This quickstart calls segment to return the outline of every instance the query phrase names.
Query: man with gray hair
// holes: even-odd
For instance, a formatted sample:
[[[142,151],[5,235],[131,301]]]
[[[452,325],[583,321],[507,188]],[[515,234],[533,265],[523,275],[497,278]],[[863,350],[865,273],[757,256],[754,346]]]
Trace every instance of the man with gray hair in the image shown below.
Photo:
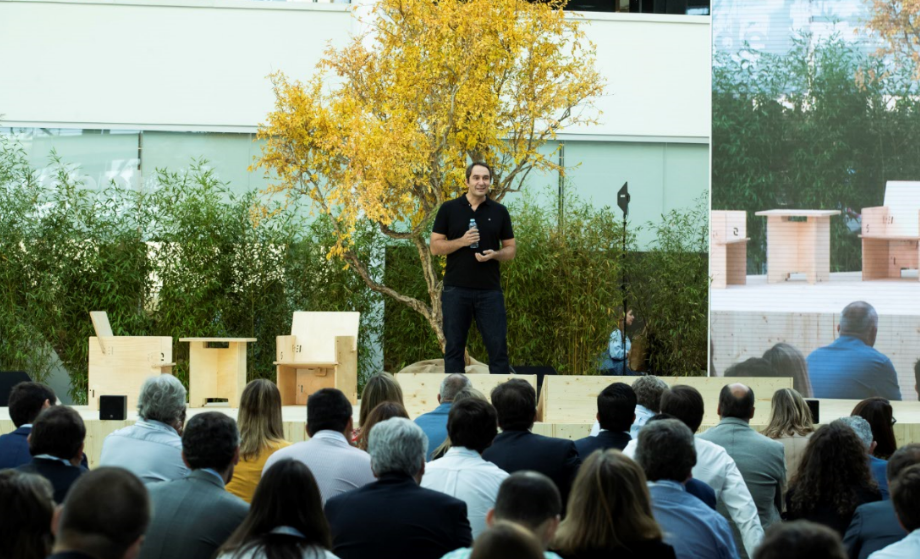
[[[635,408],[635,418],[628,432],[633,440],[637,438],[640,430],[650,418],[659,413],[661,397],[669,387],[664,381],[653,375],[648,375],[637,378],[630,387],[636,393],[637,404]],[[600,422],[596,421],[591,432],[591,436],[597,436],[600,432]]]
[[[142,386],[138,401],[138,421],[134,424],[111,433],[104,439],[99,465],[121,467],[133,472],[144,484],[183,478],[190,472],[182,460],[182,443],[181,436],[186,414],[186,389],[177,378],[168,373],[148,378]]]
[[[472,386],[471,382],[465,374],[456,373],[446,375],[442,380],[437,398],[439,405],[432,411],[421,415],[415,419],[415,423],[421,427],[427,437],[429,451],[426,458],[430,461],[434,452],[447,438],[447,426],[448,418],[453,401],[458,393]]]
[[[878,396],[893,400],[902,400],[896,372],[889,358],[874,348],[878,332],[878,313],[869,303],[858,301],[846,306],[841,313],[837,329],[839,336],[832,344],[816,349],[807,358],[808,370],[815,398],[846,399],[862,400],[869,397]]]
[[[378,559],[438,559],[450,551],[471,545],[472,537],[465,502],[440,492],[423,488],[419,484],[425,471],[425,457],[427,453],[427,438],[421,428],[405,418],[393,418],[376,424],[370,434],[368,450],[371,457],[371,467],[378,481],[331,498],[326,502],[325,512],[333,538],[333,553],[341,559],[360,559],[371,557]]]
[[[888,464],[886,460],[879,459],[873,455],[877,442],[874,440],[870,425],[867,420],[860,416],[851,416],[841,418],[837,420],[849,426],[857,435],[867,450],[870,472],[877,483],[883,499],[889,499],[889,491],[886,472]]]

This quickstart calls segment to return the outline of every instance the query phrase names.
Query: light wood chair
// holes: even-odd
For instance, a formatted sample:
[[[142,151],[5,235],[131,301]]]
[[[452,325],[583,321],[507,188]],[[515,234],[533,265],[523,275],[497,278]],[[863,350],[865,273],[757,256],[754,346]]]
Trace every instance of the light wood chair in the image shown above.
[[[229,407],[238,408],[242,392],[246,384],[247,343],[256,342],[256,338],[180,338],[180,342],[190,342],[189,367],[189,399],[190,407],[204,407],[209,398],[227,399]],[[214,347],[225,343],[227,347]]]
[[[712,288],[724,289],[729,285],[746,285],[747,243],[750,239],[746,235],[746,211],[711,211],[711,219],[710,272],[712,276]]]
[[[887,181],[883,206],[862,209],[862,254],[863,262],[862,277],[864,281],[882,279],[900,279],[904,269],[917,269],[920,262],[920,181]]]

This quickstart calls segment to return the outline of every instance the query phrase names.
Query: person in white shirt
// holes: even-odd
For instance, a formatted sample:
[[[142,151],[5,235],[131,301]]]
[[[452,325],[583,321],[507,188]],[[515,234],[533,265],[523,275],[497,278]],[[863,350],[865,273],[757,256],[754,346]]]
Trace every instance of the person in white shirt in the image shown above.
[[[903,559],[920,557],[920,464],[911,466],[900,472],[892,482],[890,488],[891,498],[899,523],[909,533],[904,539],[871,554],[868,559]]]
[[[307,405],[307,430],[310,440],[292,445],[276,452],[267,460],[263,470],[263,475],[277,462],[286,458],[298,460],[308,466],[316,479],[324,503],[338,494],[359,488],[375,481],[369,454],[350,445],[346,436],[351,434],[353,426],[352,407],[346,396],[339,389],[325,388],[316,392],[309,397]]]
[[[637,403],[635,410],[635,418],[629,430],[630,437],[634,440],[638,437],[639,430],[645,425],[650,418],[659,412],[661,395],[669,388],[667,384],[656,376],[648,375],[640,377],[632,383],[631,388],[636,393]],[[592,427],[591,436],[597,436],[600,432],[600,424],[597,420]]]
[[[748,556],[752,556],[764,536],[756,505],[735,462],[728,454],[723,447],[695,436],[694,441],[697,457],[696,465],[692,469],[692,477],[706,483],[715,491],[718,504],[726,511],[741,533],[743,546]],[[701,425],[704,413],[704,403],[701,395],[695,388],[684,385],[677,385],[665,391],[661,398],[661,412],[680,420],[696,433]],[[637,441],[634,438],[624,450],[624,454],[634,458]]]
[[[468,515],[473,537],[477,537],[486,527],[485,521],[487,512],[493,507],[501,484],[510,475],[494,464],[483,459],[480,454],[490,446],[497,433],[497,412],[490,403],[473,398],[453,404],[448,417],[447,430],[452,445],[443,458],[428,463],[421,483],[422,487],[442,492],[466,502]]]

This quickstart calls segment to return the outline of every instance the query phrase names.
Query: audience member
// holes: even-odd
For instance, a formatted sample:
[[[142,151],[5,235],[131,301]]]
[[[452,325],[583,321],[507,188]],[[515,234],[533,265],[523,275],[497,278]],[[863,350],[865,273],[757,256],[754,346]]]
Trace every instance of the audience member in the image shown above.
[[[142,542],[146,545],[144,534],[150,521],[151,509],[147,490],[137,477],[125,469],[113,467],[102,467],[86,474],[75,483],[61,510],[55,532],[55,542],[50,559],[135,559],[139,554]],[[193,517],[185,517],[186,522]]]
[[[264,379],[257,379],[248,383],[242,393],[237,421],[240,433],[240,460],[234,470],[234,477],[227,485],[227,490],[247,502],[251,502],[266,462],[274,452],[292,444],[284,439],[282,420],[282,407],[280,391],[275,383]]]
[[[16,429],[10,433],[0,436],[0,469],[14,468],[28,463],[32,460],[27,439],[32,428],[32,424],[41,411],[55,404],[56,397],[52,389],[44,384],[33,382],[20,382],[11,389],[8,400],[8,408],[10,417]]]
[[[543,550],[535,536],[522,526],[509,522],[498,522],[492,526],[480,537],[476,539],[471,555],[471,559],[544,559]]]
[[[883,500],[860,505],[856,510],[844,536],[844,540],[850,559],[866,559],[871,554],[904,538],[908,533],[899,525],[892,500]],[[920,464],[920,444],[908,444],[896,451],[887,463],[887,477],[889,482],[895,479],[901,471],[915,464]]]
[[[920,358],[914,364],[915,388],[914,386],[915,391],[920,398]]]
[[[554,537],[560,522],[562,507],[559,491],[553,482],[543,474],[531,471],[521,471],[508,476],[501,484],[494,507],[486,515],[486,525],[490,527],[499,522],[512,522],[529,530],[542,543],[543,549],[547,548]],[[471,548],[460,548],[446,555],[441,559],[469,559],[472,552]],[[550,551],[544,551],[544,559],[561,559],[558,555]]]
[[[408,419],[394,418],[377,424],[370,435],[369,451],[373,470],[379,481],[331,498],[326,502],[325,511],[333,536],[334,553],[343,559],[364,559],[370,557],[378,559],[438,559],[448,552],[469,545],[472,540],[466,505],[463,501],[418,485],[424,473],[427,450],[427,438],[421,428]]]
[[[490,403],[474,399],[467,399],[453,405],[449,414],[447,427],[452,446],[442,459],[427,464],[421,483],[422,487],[438,491],[466,502],[469,522],[474,539],[485,530],[487,513],[494,505],[501,484],[509,474],[481,457],[482,452],[491,445],[497,433],[497,413]]]
[[[920,557],[920,465],[915,464],[903,470],[892,480],[891,487],[892,500],[900,525],[909,533],[904,539],[872,554],[869,559],[899,559]]]
[[[0,557],[22,559],[43,559],[51,553],[53,539],[51,531],[51,524],[55,506],[53,498],[53,489],[49,481],[42,477],[9,469],[0,472],[0,502],[6,512],[0,524]]]
[[[842,536],[849,525],[856,508],[860,505],[881,499],[877,485],[872,479],[865,456],[866,449],[852,429],[841,421],[835,421],[818,429],[813,435],[797,471],[793,477],[786,495],[786,516],[788,520],[804,519],[828,526]]]
[[[186,414],[186,390],[180,381],[172,375],[162,374],[147,379],[142,386],[138,401],[138,420],[133,425],[117,430],[106,437],[103,443],[99,465],[122,467],[132,472],[145,483],[180,479],[189,473],[182,458],[182,443],[181,436]]]
[[[793,522],[777,523],[768,529],[762,544],[754,555],[754,559],[847,559],[837,533],[825,526],[804,520],[791,521]]]
[[[738,558],[730,527],[726,519],[686,492],[684,486],[696,462],[693,434],[688,427],[678,420],[661,420],[648,424],[640,431],[636,451],[636,460],[643,469],[649,482],[653,515],[665,533],[664,541],[673,546],[678,559]]]
[[[536,393],[530,383],[521,379],[513,379],[497,386],[491,393],[491,400],[497,412],[499,425],[502,431],[494,440],[493,445],[483,453],[483,458],[494,463],[503,470],[510,473],[522,470],[533,470],[544,474],[554,481],[559,489],[565,506],[572,483],[581,463],[576,447],[573,441],[534,434],[530,432],[535,420],[536,412]]]
[[[217,550],[241,524],[249,510],[249,504],[224,489],[233,475],[234,467],[239,460],[239,434],[234,420],[221,412],[205,412],[192,416],[182,435],[182,458],[192,471],[186,478],[148,485],[153,515],[139,559],[211,559]]]
[[[645,474],[636,463],[615,449],[597,451],[590,455],[580,469],[575,481],[568,505],[568,516],[561,523],[552,546],[564,559],[639,558],[675,559],[674,548],[662,542],[663,534],[653,515]]]
[[[481,392],[469,385],[468,387],[458,392],[454,397],[453,404],[456,404],[466,399],[473,398],[486,402],[489,402],[488,398]],[[429,462],[442,458],[451,447],[450,437],[448,435],[443,442],[433,451],[429,451],[430,457]]]
[[[717,498],[714,490],[707,484],[692,477],[685,482],[685,488],[688,493],[698,498],[714,510],[717,510]],[[646,425],[656,421],[667,419],[679,419],[674,416],[662,413],[660,413],[649,419]],[[630,459],[634,456],[634,452],[633,455],[629,455]],[[696,438],[693,443],[696,444]]]
[[[771,377],[793,377],[793,389],[805,398],[811,398],[813,394],[805,356],[795,347],[787,343],[777,343],[763,354],[762,358],[770,365],[772,372]]]
[[[387,401],[379,404],[369,413],[357,441],[356,445],[360,450],[367,451],[369,442],[369,436],[371,429],[378,423],[396,417],[410,419],[409,414],[402,404],[395,402]]]
[[[814,350],[806,359],[815,398],[862,399],[873,396],[879,396],[892,400],[902,400],[896,372],[889,358],[874,348],[878,332],[878,316],[876,310],[866,302],[859,301],[847,305],[842,311],[837,329],[839,336],[832,344]]]
[[[448,417],[454,398],[457,393],[471,385],[470,381],[465,374],[454,373],[446,375],[442,381],[437,399],[439,404],[433,411],[421,415],[414,420],[423,430],[428,438],[429,454],[427,458],[431,461],[434,450],[442,444],[447,436],[447,430]]]
[[[324,515],[321,496],[315,479],[307,466],[297,460],[285,459],[275,464],[258,483],[248,515],[218,551],[218,559],[338,559],[330,551],[332,541],[328,523]]]
[[[810,410],[801,395],[794,389],[783,388],[776,391],[773,396],[770,422],[762,434],[783,444],[786,464],[786,478],[788,482],[798,467],[811,435],[815,429],[812,419]]]
[[[86,432],[84,422],[78,413],[70,407],[60,406],[52,406],[39,414],[35,421],[28,439],[33,461],[17,468],[20,472],[39,475],[50,481],[54,490],[54,500],[58,503],[62,503],[74,482],[88,471],[81,463]]]
[[[404,406],[404,400],[401,387],[392,374],[385,372],[381,372],[370,377],[365,385],[361,395],[360,403],[358,428],[353,430],[351,441],[356,442],[359,438],[362,430],[371,411],[383,402],[395,402]]]
[[[636,395],[637,403],[635,410],[635,419],[629,431],[631,438],[635,440],[641,427],[653,416],[660,411],[660,398],[664,391],[668,389],[668,385],[658,377],[652,375],[640,376],[631,386]],[[599,421],[595,421],[590,436],[597,436],[601,429]]]
[[[867,454],[868,463],[871,476],[878,486],[882,499],[889,499],[889,490],[887,480],[887,461],[877,458],[873,455],[873,451],[876,445],[870,425],[864,418],[857,416],[848,416],[837,420],[849,426],[855,433],[863,444]]]
[[[636,418],[637,398],[636,394],[628,384],[618,382],[607,386],[597,397],[597,413],[596,418],[600,426],[600,430],[597,436],[588,436],[575,442],[581,460],[585,460],[594,450],[604,450],[612,448],[623,450],[631,439],[629,432]]]
[[[876,445],[871,455],[886,461],[897,449],[897,441],[894,433],[893,426],[896,422],[890,402],[882,397],[872,397],[858,403],[854,408],[851,415],[863,417],[869,424]]]
[[[340,390],[332,388],[323,388],[308,397],[306,430],[311,440],[297,443],[276,452],[267,460],[263,472],[263,476],[276,462],[286,458],[292,458],[305,464],[314,475],[324,503],[334,496],[363,486],[374,481],[370,458],[367,453],[351,446],[346,437],[352,431],[352,405]]]

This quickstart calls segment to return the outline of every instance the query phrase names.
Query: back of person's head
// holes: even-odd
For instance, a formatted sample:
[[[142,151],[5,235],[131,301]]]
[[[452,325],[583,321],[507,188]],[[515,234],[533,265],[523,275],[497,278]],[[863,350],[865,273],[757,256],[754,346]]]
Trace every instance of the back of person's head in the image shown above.
[[[248,383],[242,393],[240,401],[240,407],[237,420],[241,437],[240,451],[241,457],[246,460],[255,460],[269,443],[280,441],[284,438],[283,430],[280,392],[276,384],[264,379],[257,379]]]
[[[361,395],[361,403],[359,411],[359,425],[363,428],[370,412],[381,403],[387,401],[396,402],[404,406],[403,393],[401,387],[392,374],[386,372],[382,372],[371,376],[366,383]]]
[[[0,471],[0,502],[4,511],[3,520],[0,524],[0,557],[22,559],[43,559],[51,553],[52,538],[51,523],[54,511],[53,490],[51,483],[46,479],[38,475],[28,474],[11,469]]]
[[[142,419],[157,421],[170,425],[180,422],[185,417],[186,409],[187,391],[180,381],[171,374],[162,374],[150,377],[142,385],[138,400],[138,414]]]
[[[662,394],[668,389],[668,385],[661,379],[653,375],[642,376],[635,380],[631,386],[637,397],[637,404],[642,406],[651,411],[657,413],[660,409],[660,402]]]
[[[476,538],[469,559],[543,559],[544,551],[536,536],[523,527],[510,522],[497,522],[482,533]]]
[[[775,439],[794,435],[805,436],[815,431],[812,419],[811,412],[801,394],[794,389],[783,388],[776,391],[773,396],[770,422],[763,432],[765,436]]]
[[[792,376],[788,374],[779,375],[775,373],[774,369],[766,359],[754,357],[730,366],[725,371],[724,376],[733,378],[742,377],[761,377]]]
[[[490,446],[497,433],[497,413],[490,403],[473,398],[469,398],[460,402],[453,404],[448,416],[447,430],[453,447],[463,447],[481,453]]]
[[[908,533],[920,528],[920,465],[915,464],[901,471],[891,482],[891,499],[898,518],[901,524]]]
[[[512,379],[495,387],[491,393],[491,401],[497,412],[499,425],[503,431],[512,430],[527,430],[531,428],[535,420],[536,408],[536,392],[530,383],[522,379]]]
[[[920,443],[912,443],[903,446],[896,451],[889,459],[887,465],[886,473],[888,480],[893,480],[903,470],[915,464],[920,464]]]
[[[407,418],[392,418],[375,425],[370,435],[368,449],[371,459],[371,468],[378,477],[385,474],[401,474],[416,478],[424,466],[428,448],[428,440],[423,430]]]
[[[194,470],[198,469],[209,468],[222,472],[232,465],[236,457],[239,445],[239,435],[236,423],[231,417],[219,412],[207,412],[194,415],[188,422],[182,436],[183,455],[189,467]]]
[[[703,419],[705,410],[703,397],[696,388],[686,385],[675,385],[663,393],[661,398],[660,411],[682,421],[694,433],[698,431]]]
[[[458,403],[466,399],[473,398],[488,402],[489,400],[486,395],[477,389],[471,386],[468,386],[461,390],[454,396],[453,401],[454,404]]]
[[[764,537],[760,546],[754,554],[753,559],[846,559],[847,555],[839,535],[831,529],[820,524],[804,520],[797,520],[790,522],[776,522],[766,530]]]
[[[119,559],[135,557],[139,551],[141,541],[149,523],[151,512],[147,490],[137,477],[122,468],[102,467],[84,474],[71,486],[58,522],[56,549],[79,551],[98,559]]]
[[[870,425],[864,418],[857,416],[850,416],[841,418],[835,421],[850,427],[857,436],[867,452],[871,448],[873,440],[873,434]]]
[[[499,520],[510,521],[521,525],[536,533],[542,530],[548,522],[558,518],[562,510],[562,503],[560,493],[554,482],[546,475],[533,471],[518,471],[507,477],[500,485],[494,508],[494,519]]]
[[[363,424],[359,438],[356,444],[359,449],[366,451],[368,447],[370,434],[373,428],[378,423],[396,417],[410,419],[407,411],[401,403],[389,401],[385,401],[376,406],[369,414],[366,420],[365,424]]]
[[[723,418],[736,418],[748,421],[753,417],[755,405],[755,398],[753,390],[749,387],[739,383],[735,383],[723,387],[720,393],[719,400],[719,415]]]
[[[696,464],[696,454],[693,434],[684,423],[676,419],[666,419],[647,423],[639,433],[635,456],[636,461],[643,469],[649,481],[669,480],[684,483],[690,476],[692,469]]]
[[[29,438],[29,452],[34,456],[45,454],[59,458],[69,460],[80,457],[83,447],[86,431],[84,423],[79,414],[70,407],[62,406],[52,406],[43,411],[35,420]]]
[[[917,391],[920,397],[920,358],[914,364],[915,386],[915,391]]]
[[[622,432],[628,432],[634,420],[637,401],[636,393],[630,386],[624,383],[618,382],[605,387],[597,396],[597,411],[600,427],[609,431]]]
[[[841,312],[839,324],[839,331],[840,335],[859,338],[870,345],[874,344],[873,332],[877,330],[878,322],[878,314],[872,305],[863,301],[859,301],[848,304]]]
[[[868,423],[871,429],[873,437],[877,444],[873,454],[880,459],[888,459],[897,449],[897,442],[893,428],[894,419],[892,406],[887,399],[879,397],[873,397],[861,401],[853,408],[852,415],[864,418]]]
[[[646,482],[646,476],[639,465],[616,449],[593,452],[579,469],[568,501],[567,516],[560,526],[553,547],[566,554],[577,555],[581,552],[593,549],[612,550],[628,546],[632,543],[662,539],[662,532],[652,514],[650,497]]]
[[[351,403],[342,391],[334,388],[323,388],[310,395],[307,404],[307,431],[310,437],[323,430],[328,430],[340,433],[344,433],[353,414],[353,408]]]
[[[793,388],[803,396],[808,398],[812,397],[812,390],[805,357],[797,348],[787,343],[778,343],[765,352],[762,357],[770,366],[773,372],[772,377],[791,377],[793,381]]]
[[[258,484],[247,516],[216,554],[230,553],[232,557],[259,557],[283,559],[300,559],[304,557],[304,549],[313,546],[331,549],[332,540],[329,526],[323,512],[322,499],[316,480],[308,467],[298,460],[281,459],[265,472]]]
[[[16,428],[32,423],[42,410],[46,402],[52,406],[56,403],[56,397],[54,391],[49,387],[41,383],[33,382],[20,382],[11,389],[8,399],[9,415]]]
[[[453,401],[457,393],[466,388],[471,386],[471,382],[465,374],[453,373],[445,376],[441,383],[439,393],[441,403],[448,403]]]

